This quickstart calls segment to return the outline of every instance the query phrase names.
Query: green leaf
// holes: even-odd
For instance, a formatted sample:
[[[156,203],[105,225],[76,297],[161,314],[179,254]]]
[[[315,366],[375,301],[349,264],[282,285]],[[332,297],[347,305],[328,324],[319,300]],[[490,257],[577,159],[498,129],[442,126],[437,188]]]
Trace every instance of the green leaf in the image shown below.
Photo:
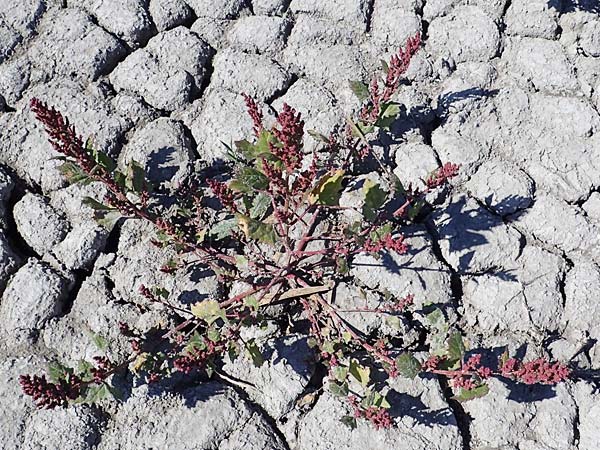
[[[258,310],[260,306],[258,301],[256,297],[254,296],[248,296],[244,301],[244,305],[254,311],[258,311]]]
[[[359,100],[360,102],[364,102],[368,99],[370,95],[368,85],[360,81],[349,81],[350,88],[355,95]]]
[[[270,152],[269,144],[273,144],[276,140],[271,132],[263,129],[255,145],[246,140],[242,140],[234,143],[237,149],[246,159],[251,161],[261,157],[268,159],[272,159],[272,155]]]
[[[201,351],[205,349],[206,345],[202,336],[196,331],[195,331],[189,339],[184,350],[188,353],[193,353],[196,351]]]
[[[91,332],[91,337],[92,341],[97,348],[102,351],[105,351],[108,347],[108,342],[104,337],[99,334]]]
[[[344,275],[348,274],[350,270],[347,257],[341,256],[336,258],[336,264],[337,272],[342,275]]]
[[[362,210],[365,219],[369,221],[374,221],[377,216],[377,212],[386,201],[387,199],[388,193],[380,188],[380,185],[369,179],[366,179],[362,189],[365,196],[364,204]]]
[[[101,203],[93,198],[89,197],[83,197],[82,202],[85,205],[97,211],[113,211],[116,209],[111,207],[110,207]]]
[[[408,219],[412,221],[413,220],[417,217],[426,203],[424,199],[418,199],[409,207],[408,214]]]
[[[236,263],[236,267],[241,271],[244,271],[248,269],[249,265],[249,261],[247,257],[240,255],[236,255],[235,258]]]
[[[251,159],[254,152],[254,144],[253,144],[247,140],[241,140],[239,141],[233,142],[235,146],[240,153],[248,159]]]
[[[366,409],[371,408],[369,407],[374,406],[374,402],[375,396],[374,392],[369,389],[369,390],[366,391],[366,393],[360,403],[361,406]]]
[[[439,330],[443,330],[447,329],[447,323],[443,313],[441,309],[436,308],[426,316],[426,320],[430,328],[438,329]]]
[[[264,129],[260,134],[255,147],[255,152],[254,156],[255,158],[263,156],[271,155],[270,144],[274,144],[277,141],[272,133]]]
[[[170,294],[170,293],[167,289],[160,287],[155,287],[152,289],[152,293],[156,296],[163,297],[161,298],[168,299]],[[171,260],[171,258],[167,264],[174,260]]]
[[[123,394],[121,391],[121,390],[114,386],[110,385],[106,385],[109,392],[112,397],[113,398],[117,400],[122,400],[123,398]]]
[[[230,236],[233,230],[237,228],[237,223],[238,223],[236,218],[232,218],[223,220],[218,223],[210,229],[209,233],[214,239],[219,240],[223,239]]]
[[[243,167],[238,174],[237,178],[230,183],[229,188],[242,192],[252,192],[258,190],[264,190],[268,188],[269,184],[269,180],[263,173],[256,169],[251,167]]]
[[[219,330],[213,326],[212,326],[207,329],[206,334],[209,340],[216,343],[217,342],[221,339],[221,334]]]
[[[307,339],[307,343],[308,347],[312,349],[318,346],[318,342],[314,337],[310,337]]]
[[[364,144],[370,146],[370,144],[365,135],[366,134],[363,130],[364,127],[360,126],[351,119],[347,117],[347,121],[351,129],[353,135],[358,137],[362,140]]]
[[[387,400],[385,396],[378,392],[369,389],[361,402],[361,406],[366,409],[374,406],[380,408],[389,409],[391,406]]]
[[[393,231],[393,226],[392,224],[388,222],[372,231],[369,236],[372,242],[376,243],[377,242],[378,242]]]
[[[376,122],[376,126],[384,129],[388,129],[397,119],[401,111],[400,104],[393,102],[382,105],[381,111],[377,121]]]
[[[115,171],[113,175],[115,182],[119,187],[121,190],[126,189],[127,179],[126,175],[120,171],[116,170]]]
[[[250,212],[250,217],[253,219],[261,220],[264,216],[271,205],[271,198],[267,194],[263,193],[259,193],[253,200],[252,205]]]
[[[97,223],[102,226],[109,231],[113,229],[115,225],[122,217],[121,213],[117,211],[99,211],[99,210],[94,213],[94,218]]]
[[[331,372],[335,379],[340,382],[343,383],[346,379],[348,372],[348,368],[343,366],[338,366],[331,368]]]
[[[228,356],[230,361],[233,362],[238,358],[240,354],[240,350],[239,345],[235,342],[229,342],[228,349]]]
[[[489,386],[484,384],[469,390],[461,389],[459,394],[451,398],[460,402],[464,402],[478,398],[480,398],[488,394],[489,390]]]
[[[404,328],[402,322],[399,317],[395,316],[386,316],[385,321],[386,325],[393,329],[397,331],[402,331]]]
[[[399,372],[402,376],[412,379],[416,377],[421,371],[421,364],[411,353],[405,352],[396,358],[396,365]]]
[[[460,332],[453,332],[448,339],[448,349],[447,354],[449,362],[458,362],[462,360],[465,352],[465,346]]]
[[[348,395],[349,391],[348,385],[346,382],[342,383],[330,382],[328,386],[330,391],[333,395],[341,397],[345,397]]]
[[[308,130],[307,133],[316,140],[320,141],[324,143],[328,144],[330,143],[330,139],[326,136],[314,130]]]
[[[238,225],[244,233],[246,237],[255,240],[268,244],[273,245],[279,240],[274,225],[265,223],[255,220],[243,215],[238,215]]]
[[[116,162],[105,153],[101,151],[95,149],[91,149],[92,156],[96,163],[110,173],[116,169]]]
[[[94,366],[89,362],[85,360],[81,359],[78,363],[77,373],[80,378],[84,381],[89,381],[93,378],[92,373],[91,371]]]
[[[263,356],[255,342],[254,339],[252,339],[246,343],[245,346],[253,362],[256,367],[261,367],[264,362]]]
[[[356,125],[359,129],[364,136],[365,134],[365,136],[374,131],[375,127],[372,125],[367,124],[360,121],[356,123]]]
[[[377,407],[387,409],[391,408],[391,404],[388,401],[386,397],[377,392],[374,393],[373,405]]]
[[[233,179],[229,184],[229,188],[234,191],[236,192],[245,193],[250,193],[253,191],[252,188],[245,184],[241,181],[237,179]]]
[[[126,182],[126,187],[135,192],[139,194],[146,191],[149,191],[149,184],[146,180],[145,176],[145,172],[143,168],[140,164],[133,160],[129,162],[127,169]]]
[[[323,177],[321,179],[316,187],[312,191],[309,196],[309,200],[311,204],[319,203],[324,205],[335,206],[339,205],[339,200],[341,196],[342,183],[345,172],[344,170],[338,170],[334,171],[331,171]]]
[[[85,396],[82,402],[89,404],[95,404],[105,399],[113,398],[113,394],[109,388],[108,384],[103,383],[99,385],[89,385],[85,392]]]
[[[73,370],[65,366],[57,361],[53,361],[48,364],[48,374],[50,381],[54,383],[58,383],[63,380],[66,380],[73,372]]]
[[[404,196],[407,193],[405,188],[399,177],[394,174],[392,174],[392,181],[394,189],[395,194]]]
[[[69,184],[83,183],[85,184],[89,183],[93,181],[91,177],[80,168],[77,164],[70,162],[66,162],[58,167],[59,172],[66,178]]]
[[[364,387],[369,383],[370,377],[370,368],[359,365],[357,360],[351,359],[349,367],[349,373]]]
[[[355,417],[348,415],[344,415],[340,420],[341,423],[353,430],[357,427],[357,421]]]
[[[504,352],[501,354],[498,360],[498,367],[503,367],[510,357],[510,355],[508,349],[509,348],[505,348]]]
[[[207,233],[207,229],[205,228],[198,230],[195,235],[196,241],[199,244],[203,243],[206,237]]]
[[[322,351],[332,354],[336,352],[335,347],[336,343],[330,340],[326,340],[328,341],[324,341],[322,347]]]
[[[389,71],[389,67],[388,63],[384,60],[382,60],[384,59],[380,60],[382,70],[387,76],[387,74]]]
[[[210,325],[218,319],[222,319],[226,322],[226,318],[225,311],[220,306],[218,301],[214,300],[203,300],[191,306],[191,311],[194,316],[204,321]]]

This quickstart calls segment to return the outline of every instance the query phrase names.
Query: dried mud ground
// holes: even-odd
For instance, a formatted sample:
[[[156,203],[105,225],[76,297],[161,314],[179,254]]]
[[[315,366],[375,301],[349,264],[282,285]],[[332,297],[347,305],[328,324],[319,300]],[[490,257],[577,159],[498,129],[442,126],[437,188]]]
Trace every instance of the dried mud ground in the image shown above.
[[[600,397],[596,375],[600,365],[600,56],[600,1],[591,0],[0,0],[0,449],[129,450],[225,449],[594,450],[600,449]],[[423,33],[424,47],[412,63],[398,99],[406,106],[384,145],[388,162],[402,180],[417,182],[441,162],[461,163],[462,171],[452,195],[410,239],[415,251],[382,264],[365,257],[353,272],[357,283],[340,287],[338,298],[347,304],[356,300],[357,285],[376,298],[386,289],[399,296],[412,291],[420,303],[440,303],[463,330],[472,348],[485,347],[501,353],[505,345],[522,357],[548,356],[577,365],[583,376],[554,388],[528,387],[493,381],[489,396],[457,405],[439,379],[397,380],[393,385],[395,427],[382,433],[365,424],[352,431],[337,421],[347,407],[327,393],[310,396],[324,374],[315,373],[304,338],[280,335],[275,325],[260,336],[268,362],[258,370],[243,362],[226,366],[230,374],[254,383],[256,390],[214,382],[198,385],[185,380],[151,389],[124,379],[125,401],[39,412],[19,390],[17,375],[38,370],[54,357],[70,363],[99,354],[93,336],[100,334],[110,343],[110,356],[124,355],[128,345],[118,333],[118,320],[149,330],[164,318],[160,311],[139,312],[138,284],[163,285],[181,302],[217,293],[216,279],[180,273],[171,278],[152,269],[165,255],[148,243],[153,231],[128,219],[110,234],[95,224],[81,197],[101,194],[100,186],[67,186],[59,174],[53,152],[28,109],[28,100],[35,95],[64,111],[84,135],[93,135],[96,144],[124,163],[132,158],[145,162],[155,183],[174,187],[196,169],[215,164],[225,156],[222,144],[251,134],[240,92],[247,92],[265,103],[270,113],[286,102],[303,112],[308,128],[327,133],[357,106],[348,86],[348,79],[368,80],[381,61],[418,30]],[[356,315],[357,325],[373,329],[384,325]]]

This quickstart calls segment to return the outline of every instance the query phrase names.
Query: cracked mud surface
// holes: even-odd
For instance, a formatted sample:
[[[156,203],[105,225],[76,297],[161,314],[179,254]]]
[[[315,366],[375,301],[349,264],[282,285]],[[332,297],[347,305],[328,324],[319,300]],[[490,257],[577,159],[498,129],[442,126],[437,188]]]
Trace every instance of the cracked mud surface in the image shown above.
[[[0,0],[0,405],[1,449],[220,449],[597,450],[600,446],[600,408],[597,378],[600,364],[600,7],[597,0],[248,0]],[[426,44],[413,62],[398,98],[406,106],[385,147],[390,165],[402,180],[416,183],[441,162],[451,161],[463,167],[453,195],[409,239],[416,250],[408,262],[401,258],[383,266],[366,255],[352,273],[374,302],[384,290],[400,296],[412,291],[417,302],[442,304],[463,330],[471,348],[509,349],[521,357],[549,356],[578,366],[580,377],[556,388],[520,386],[492,381],[489,396],[460,405],[449,398],[448,387],[435,378],[395,381],[396,427],[382,433],[365,424],[352,431],[338,423],[345,406],[326,392],[307,404],[297,402],[321,383],[310,360],[310,352],[301,336],[281,336],[276,326],[261,332],[269,363],[259,369],[239,364],[225,368],[233,376],[253,381],[256,391],[214,382],[198,385],[181,380],[161,390],[125,383],[125,402],[37,412],[19,390],[17,375],[37,370],[54,357],[73,363],[98,353],[92,337],[99,332],[109,341],[111,356],[125,356],[129,346],[117,330],[121,320],[147,331],[165,319],[161,312],[136,309],[138,284],[163,285],[182,303],[219,293],[216,278],[205,275],[168,277],[150,269],[169,256],[149,245],[151,229],[130,219],[110,234],[93,222],[91,210],[80,203],[84,195],[101,196],[99,186],[67,186],[57,170],[56,156],[26,105],[31,97],[39,97],[63,111],[83,134],[124,164],[131,159],[144,160],[154,182],[174,187],[194,171],[215,165],[226,156],[222,143],[246,137],[252,131],[240,93],[246,92],[263,101],[268,118],[286,102],[303,112],[308,128],[326,134],[356,105],[347,80],[369,80],[379,63],[419,30]],[[342,286],[340,300],[351,299],[355,286]],[[383,326],[359,317],[357,327]]]

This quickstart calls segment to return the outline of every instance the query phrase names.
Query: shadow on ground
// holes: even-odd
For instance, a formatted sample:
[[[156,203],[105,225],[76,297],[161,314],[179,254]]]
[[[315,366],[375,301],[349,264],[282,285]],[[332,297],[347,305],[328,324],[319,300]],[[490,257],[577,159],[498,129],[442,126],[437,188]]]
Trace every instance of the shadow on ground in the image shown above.
[[[565,13],[579,11],[591,13],[596,14],[600,14],[600,1],[596,0],[549,0],[548,6],[562,13]]]

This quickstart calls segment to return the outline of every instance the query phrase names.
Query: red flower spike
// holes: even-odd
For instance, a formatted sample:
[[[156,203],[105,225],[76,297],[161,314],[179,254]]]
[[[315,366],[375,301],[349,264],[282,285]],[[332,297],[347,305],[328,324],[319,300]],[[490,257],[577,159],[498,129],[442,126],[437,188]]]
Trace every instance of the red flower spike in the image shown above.
[[[448,162],[443,166],[433,173],[426,181],[427,187],[431,189],[436,188],[447,183],[449,179],[450,179],[458,175],[459,167],[458,165]]]
[[[405,240],[403,236],[399,236],[398,238],[392,238],[391,234],[388,234],[375,243],[370,239],[367,240],[363,247],[363,251],[371,253],[375,253],[379,252],[383,250],[392,250],[400,254],[405,254],[408,250],[408,245],[404,242]]]
[[[265,159],[262,159],[262,168],[264,173],[267,177],[269,181],[269,190],[273,193],[278,192],[276,191],[284,192],[287,190],[287,186],[286,182],[283,178],[283,174],[282,170],[278,168],[273,164],[272,164]]]
[[[223,206],[231,210],[235,211],[236,209],[234,201],[234,195],[233,193],[226,184],[210,178],[207,182],[210,188],[214,194],[219,200]]]
[[[281,145],[271,145],[270,148],[272,153],[282,161],[288,173],[300,168],[303,156],[302,152],[304,131],[304,122],[301,118],[301,114],[284,102],[283,109],[277,119],[280,129],[274,129],[273,133]]]
[[[392,56],[388,65],[388,70],[384,82],[383,91],[380,91],[379,83],[375,77],[369,87],[369,99],[366,105],[360,110],[360,117],[364,122],[371,123],[375,122],[381,111],[382,104],[389,101],[398,88],[402,76],[407,70],[413,57],[419,49],[421,44],[421,35],[418,34],[413,37],[408,39],[404,48],[400,48],[396,54]]]
[[[57,384],[53,383],[47,381],[44,375],[40,376],[21,375],[18,379],[24,393],[32,397],[36,403],[37,408],[52,409],[59,406],[65,406],[69,400],[74,400],[80,395],[81,381],[78,377],[71,375],[68,383],[64,380]]]
[[[363,418],[371,422],[375,429],[387,429],[392,427],[393,422],[388,410],[387,409],[373,406],[366,408],[361,407],[356,396],[352,395],[347,398],[353,410],[353,416],[358,419]]]
[[[246,105],[248,113],[252,120],[254,125],[254,133],[257,138],[259,137],[264,128],[262,121],[263,121],[263,115],[258,104],[257,104],[253,98],[246,94],[242,94],[245,100]]]
[[[499,370],[503,376],[514,378],[526,384],[546,384],[553,385],[566,380],[570,377],[571,373],[570,369],[566,366],[560,363],[551,363],[543,358],[539,358],[526,363],[513,358],[506,361]]]

